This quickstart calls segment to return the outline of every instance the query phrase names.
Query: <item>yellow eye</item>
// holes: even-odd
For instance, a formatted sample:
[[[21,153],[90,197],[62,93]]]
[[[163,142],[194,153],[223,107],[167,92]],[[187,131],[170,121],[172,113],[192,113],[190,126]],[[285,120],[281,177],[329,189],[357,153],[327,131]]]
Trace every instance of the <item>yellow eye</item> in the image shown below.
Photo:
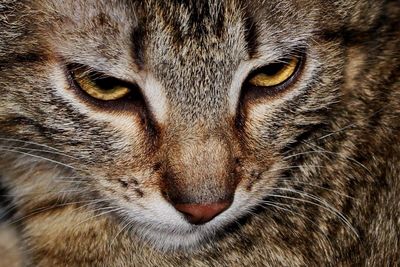
[[[269,87],[276,86],[288,80],[295,72],[300,61],[297,57],[292,57],[289,61],[285,62],[273,63],[266,66],[261,69],[249,80],[249,84],[253,86],[260,87]]]
[[[122,82],[117,79],[110,77],[106,77],[103,75],[95,74],[91,72],[83,70],[78,68],[78,69],[72,71],[73,77],[81,89],[85,92],[92,97],[97,99],[106,101],[115,100],[122,98],[130,93],[130,89]]]

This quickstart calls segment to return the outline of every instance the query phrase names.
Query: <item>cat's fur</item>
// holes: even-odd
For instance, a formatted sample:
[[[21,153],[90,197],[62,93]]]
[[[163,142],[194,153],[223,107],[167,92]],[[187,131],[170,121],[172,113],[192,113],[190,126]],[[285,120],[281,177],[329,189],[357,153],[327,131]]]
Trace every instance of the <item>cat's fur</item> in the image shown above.
[[[323,0],[225,1],[169,1],[43,0],[30,1],[0,0],[0,167],[1,183],[11,210],[9,224],[17,229],[25,266],[376,266],[398,266],[400,262],[400,157],[399,22],[399,1],[327,1]],[[66,73],[66,63],[79,63],[139,85],[146,99],[146,108],[99,106],[71,90]],[[304,69],[291,88],[275,96],[250,95],[241,85],[251,69],[277,60],[298,50],[307,54]],[[190,202],[215,202],[235,192],[234,202],[228,210],[203,227],[191,228],[168,203],[161,194],[166,191]]]

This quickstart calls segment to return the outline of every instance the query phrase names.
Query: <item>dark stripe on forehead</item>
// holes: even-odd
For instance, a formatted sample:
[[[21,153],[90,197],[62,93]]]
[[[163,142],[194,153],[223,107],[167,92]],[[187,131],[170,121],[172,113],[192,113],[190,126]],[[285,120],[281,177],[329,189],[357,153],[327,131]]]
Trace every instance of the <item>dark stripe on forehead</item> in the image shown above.
[[[42,53],[34,52],[28,52],[24,53],[18,53],[10,54],[5,56],[0,59],[0,67],[10,65],[16,63],[32,63],[41,62],[45,60],[46,60],[46,55],[45,57]]]
[[[144,14],[146,14],[143,4],[136,7],[138,22],[137,20],[137,25],[134,25],[132,30],[131,37],[131,49],[132,57],[139,70],[143,69],[145,63],[145,45],[147,37],[147,28],[148,22],[150,18]]]
[[[141,22],[138,26],[134,28],[131,35],[132,49],[132,56],[134,60],[135,63],[139,69],[143,69],[145,62],[145,43],[146,39],[145,22]]]
[[[173,30],[175,35],[179,35],[178,41],[184,41],[185,37],[196,38],[200,38],[206,35],[213,34],[220,36],[223,34],[224,30],[225,14],[224,3],[220,1],[175,0],[166,2],[162,1],[156,3],[162,11],[164,20]]]
[[[188,0],[190,1],[177,1],[180,2],[189,10],[190,10],[190,17],[189,24],[201,23],[201,22],[210,17],[210,7],[208,2],[202,1],[192,0]]]
[[[212,19],[212,15],[211,9],[223,4],[219,2],[208,1],[190,0],[177,0],[171,2],[175,2],[176,6],[177,7],[181,6],[188,10],[190,13],[190,20],[187,22],[190,24],[200,23],[207,19]]]
[[[254,19],[250,14],[249,12],[245,12],[244,15],[243,20],[245,31],[244,31],[247,50],[250,58],[254,58],[256,55],[258,51],[259,43],[258,39],[259,37],[259,32],[258,27]]]
[[[197,25],[196,30],[198,35],[207,34],[211,30],[218,35],[220,35],[223,29],[224,23],[224,10],[222,2],[210,3],[210,1],[206,1],[202,2],[203,1],[192,0],[189,8],[190,12],[190,16],[189,23],[193,25]],[[207,23],[211,23],[213,25],[207,25]]]

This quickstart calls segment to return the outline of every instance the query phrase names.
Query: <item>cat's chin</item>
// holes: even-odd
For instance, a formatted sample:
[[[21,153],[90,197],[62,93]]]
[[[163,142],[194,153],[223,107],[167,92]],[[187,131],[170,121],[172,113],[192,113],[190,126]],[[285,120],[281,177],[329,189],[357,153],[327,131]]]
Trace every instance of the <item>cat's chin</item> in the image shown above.
[[[213,227],[203,227],[196,229],[190,232],[182,232],[178,230],[174,232],[170,231],[166,231],[159,229],[153,229],[150,227],[135,230],[143,241],[152,247],[158,250],[165,252],[194,252],[198,250],[203,246],[207,244],[212,241],[215,237],[216,229]]]
[[[211,243],[222,236],[221,233],[225,232],[227,227],[233,224],[240,218],[249,213],[255,206],[250,199],[244,197],[239,193],[232,204],[230,208],[209,222],[202,225],[193,225],[184,220],[183,216],[179,215],[175,212],[169,214],[166,206],[165,209],[167,215],[163,221],[153,218],[146,221],[130,214],[127,219],[125,214],[125,219],[134,220],[132,229],[141,240],[145,243],[158,250],[165,252],[177,251],[182,252],[194,252]],[[158,216],[158,219],[163,218]]]
[[[153,222],[145,224],[142,222],[138,223],[134,223],[134,227],[131,228],[135,235],[141,239],[146,244],[162,252],[194,252],[213,241],[220,232],[224,231],[224,228],[233,221],[223,217],[218,219],[217,219],[203,225],[194,225],[181,221],[179,225],[168,225],[161,222],[157,223],[153,221]]]

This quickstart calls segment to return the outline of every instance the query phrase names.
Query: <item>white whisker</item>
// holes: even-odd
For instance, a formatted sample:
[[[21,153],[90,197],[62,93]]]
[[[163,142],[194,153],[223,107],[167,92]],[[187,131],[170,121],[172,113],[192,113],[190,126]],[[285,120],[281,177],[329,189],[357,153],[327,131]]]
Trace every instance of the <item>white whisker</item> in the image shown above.
[[[27,156],[43,160],[49,162],[66,167],[67,168],[76,170],[78,169],[72,166],[55,160],[44,157],[38,155],[32,154],[25,152],[14,150],[7,149],[3,148],[0,147],[0,150],[12,153],[18,153]]]
[[[292,197],[284,195],[268,194],[267,193],[268,196],[281,198],[298,201],[305,203],[311,204],[319,207],[337,216],[348,227],[354,233],[357,238],[359,238],[359,236],[356,230],[355,229],[344,215],[340,212],[328,204],[324,201],[320,200],[319,198],[313,197],[309,194],[286,188],[276,188],[274,189],[279,190],[291,192],[306,196],[306,197],[310,198],[314,201],[306,200],[306,199]]]

